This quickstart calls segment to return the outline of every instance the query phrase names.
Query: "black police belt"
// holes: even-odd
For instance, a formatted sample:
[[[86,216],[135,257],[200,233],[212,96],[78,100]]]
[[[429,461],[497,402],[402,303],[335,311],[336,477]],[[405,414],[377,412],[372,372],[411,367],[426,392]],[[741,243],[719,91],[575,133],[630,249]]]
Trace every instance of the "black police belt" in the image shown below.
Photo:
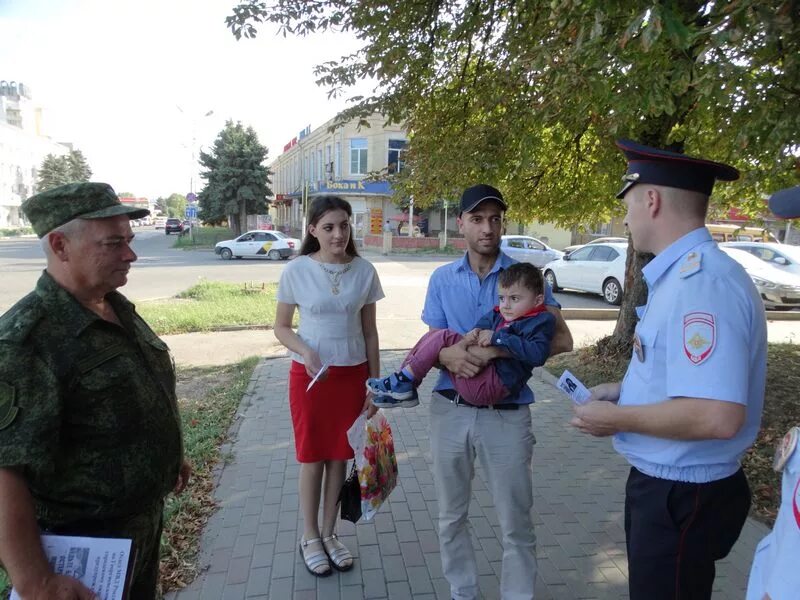
[[[447,399],[452,403],[459,406],[464,406],[477,409],[483,409],[490,408],[496,410],[518,410],[521,405],[514,403],[507,403],[491,405],[475,405],[468,402],[457,392],[452,389],[448,389],[444,390],[437,390],[436,393]]]

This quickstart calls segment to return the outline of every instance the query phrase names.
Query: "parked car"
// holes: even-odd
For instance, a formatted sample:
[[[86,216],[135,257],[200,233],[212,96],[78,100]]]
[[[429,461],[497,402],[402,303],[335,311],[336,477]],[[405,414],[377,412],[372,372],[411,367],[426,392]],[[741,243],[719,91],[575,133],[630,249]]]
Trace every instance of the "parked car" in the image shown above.
[[[504,253],[521,262],[526,262],[534,265],[540,268],[544,267],[547,263],[562,257],[564,253],[558,250],[553,249],[539,239],[533,237],[514,235],[504,235],[501,239],[501,249]]]
[[[564,288],[600,294],[609,304],[619,305],[622,298],[627,250],[627,243],[594,243],[588,244],[557,260],[547,264],[544,271],[544,277],[554,292]]]
[[[245,257],[264,257],[274,260],[287,259],[298,252],[301,244],[300,240],[289,237],[278,231],[266,231],[258,230],[248,232],[235,239],[218,242],[215,247],[215,253],[223,259],[229,260],[234,257],[238,259]]]
[[[586,245],[602,243],[627,243],[628,239],[624,237],[601,237],[593,240],[585,244],[571,245],[564,248],[564,253],[568,254]]]
[[[155,229],[164,228],[166,224],[167,218],[165,217],[156,217],[153,221]]]
[[[775,243],[771,242],[767,243],[751,242],[727,242],[719,245],[722,247],[728,247],[748,252],[772,266],[783,271],[790,272],[800,276],[800,247],[786,244]]]
[[[177,233],[179,234],[183,232],[184,227],[183,223],[180,219],[176,218],[167,218],[164,227],[166,236],[172,233]]]
[[[778,308],[783,309],[789,309],[800,306],[800,275],[781,270],[745,251],[725,245],[719,247],[743,267],[753,281],[763,300],[765,308],[772,309]]]

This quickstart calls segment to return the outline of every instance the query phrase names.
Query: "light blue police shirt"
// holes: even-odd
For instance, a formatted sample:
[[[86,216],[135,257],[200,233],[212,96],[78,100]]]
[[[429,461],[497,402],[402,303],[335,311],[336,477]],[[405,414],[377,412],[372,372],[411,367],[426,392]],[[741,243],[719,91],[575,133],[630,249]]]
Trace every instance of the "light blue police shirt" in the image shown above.
[[[763,538],[756,549],[747,587],[747,600],[761,600],[766,592],[772,600],[796,600],[800,594],[800,450],[795,449],[784,468],[783,472],[780,510],[772,532]]]
[[[739,468],[740,457],[755,439],[760,425],[765,387],[767,344],[766,318],[762,301],[753,283],[742,267],[720,249],[704,227],[686,234],[655,257],[642,271],[649,291],[647,305],[637,308],[640,320],[635,329],[642,351],[635,346],[628,369],[622,383],[619,406],[652,405],[677,397],[689,397],[734,402],[746,406],[746,420],[739,432],[730,440],[683,441],[625,432],[614,435],[614,447],[637,469],[650,476],[671,480],[700,483],[718,480],[734,474]]]
[[[480,318],[498,304],[497,283],[499,272],[518,261],[501,252],[489,273],[481,280],[470,266],[467,252],[461,259],[439,267],[431,274],[421,319],[429,326],[438,329],[449,329],[463,335],[474,328]],[[529,404],[533,402],[533,395],[528,386],[524,386],[518,395],[508,397],[504,402],[509,403]],[[441,369],[434,391],[455,389],[447,371]],[[561,308],[553,296],[549,286],[545,281],[545,304]]]

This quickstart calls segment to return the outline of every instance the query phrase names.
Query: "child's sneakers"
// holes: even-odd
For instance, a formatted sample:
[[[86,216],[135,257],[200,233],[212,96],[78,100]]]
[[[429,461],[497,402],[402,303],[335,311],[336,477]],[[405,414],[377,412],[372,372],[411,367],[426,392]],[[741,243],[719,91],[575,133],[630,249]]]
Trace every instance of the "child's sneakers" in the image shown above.
[[[380,408],[389,408],[400,407],[409,408],[419,405],[418,395],[417,391],[413,384],[413,381],[401,372],[391,374],[389,377],[383,379],[375,378],[371,378],[366,381],[366,388],[373,393],[373,404]]]

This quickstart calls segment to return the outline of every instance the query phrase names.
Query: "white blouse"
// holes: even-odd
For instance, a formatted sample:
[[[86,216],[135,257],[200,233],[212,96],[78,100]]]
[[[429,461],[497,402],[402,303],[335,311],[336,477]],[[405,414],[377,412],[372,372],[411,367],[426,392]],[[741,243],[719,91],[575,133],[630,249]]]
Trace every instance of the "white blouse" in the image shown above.
[[[301,340],[318,353],[322,362],[335,366],[350,366],[360,364],[367,360],[364,336],[361,319],[362,306],[376,302],[385,296],[374,266],[362,257],[354,257],[349,270],[338,276],[325,271],[341,272],[348,266],[344,264],[320,263],[304,255],[295,258],[286,265],[281,276],[277,296],[278,302],[297,305],[299,313],[299,323],[297,334]],[[303,363],[302,357],[292,352],[292,359]],[[334,294],[332,289],[338,278],[338,294]]]

